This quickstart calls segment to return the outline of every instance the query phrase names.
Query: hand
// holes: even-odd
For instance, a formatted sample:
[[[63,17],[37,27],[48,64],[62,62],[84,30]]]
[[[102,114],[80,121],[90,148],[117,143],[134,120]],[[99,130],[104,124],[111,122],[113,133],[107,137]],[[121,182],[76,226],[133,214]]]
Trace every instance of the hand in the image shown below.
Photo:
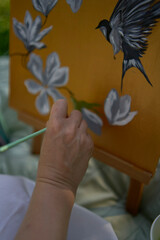
[[[87,132],[87,126],[86,122],[82,119],[82,115],[80,111],[76,110],[72,111],[69,117],[67,115],[67,104],[66,100],[59,100],[53,105],[47,126],[47,129],[44,137],[41,149],[40,159],[37,176],[37,181],[42,182],[49,183],[59,188],[64,188],[71,189],[75,195],[77,188],[83,177],[88,166],[88,162],[93,150],[93,142],[90,136]]]

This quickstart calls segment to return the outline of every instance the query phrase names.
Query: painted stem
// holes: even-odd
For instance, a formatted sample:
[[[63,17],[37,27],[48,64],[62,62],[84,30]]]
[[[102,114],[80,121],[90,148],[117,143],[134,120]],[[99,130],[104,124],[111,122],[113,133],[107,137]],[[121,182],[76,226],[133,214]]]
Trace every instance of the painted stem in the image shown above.
[[[44,22],[41,27],[42,28],[43,28],[47,21],[48,17],[48,14],[45,18]]]
[[[8,144],[1,147],[0,148],[0,152],[3,152],[9,149],[10,148],[11,148],[17,145],[18,144],[19,144],[29,139],[34,138],[34,137],[39,135],[45,132],[46,130],[46,128],[44,128],[27,136],[17,140],[13,142]]]

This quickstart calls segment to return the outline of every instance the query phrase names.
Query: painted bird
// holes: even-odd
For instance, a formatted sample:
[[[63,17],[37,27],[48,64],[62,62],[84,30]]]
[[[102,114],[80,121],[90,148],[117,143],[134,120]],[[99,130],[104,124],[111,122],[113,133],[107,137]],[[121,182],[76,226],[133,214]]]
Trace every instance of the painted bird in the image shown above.
[[[121,92],[123,87],[123,79],[126,72],[129,68],[134,67],[138,68],[144,76],[150,85],[152,86],[152,84],[147,76],[140,60],[140,59],[144,54],[148,47],[148,43],[147,36],[151,34],[153,28],[157,22],[160,17],[160,0],[156,4],[154,0],[119,0],[114,9],[109,21],[105,19],[101,21],[95,29],[99,28],[105,37],[108,42],[112,44],[113,49],[114,53],[114,57],[120,50],[123,51],[124,55],[122,70],[121,87]]]

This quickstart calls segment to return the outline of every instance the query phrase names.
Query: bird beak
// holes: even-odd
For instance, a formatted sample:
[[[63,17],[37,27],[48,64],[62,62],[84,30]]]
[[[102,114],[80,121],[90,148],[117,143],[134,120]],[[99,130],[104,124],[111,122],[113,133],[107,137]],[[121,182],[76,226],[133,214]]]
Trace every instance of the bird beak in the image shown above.
[[[99,28],[99,24],[98,26],[94,29],[98,29]]]

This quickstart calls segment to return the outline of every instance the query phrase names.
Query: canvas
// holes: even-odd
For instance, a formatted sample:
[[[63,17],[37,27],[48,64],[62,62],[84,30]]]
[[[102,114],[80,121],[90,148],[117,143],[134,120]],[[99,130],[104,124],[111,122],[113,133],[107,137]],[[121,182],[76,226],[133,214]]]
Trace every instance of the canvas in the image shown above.
[[[130,172],[132,172],[132,166],[146,172],[150,179],[154,174],[160,154],[159,146],[160,140],[160,100],[159,96],[160,90],[159,71],[160,61],[160,25],[159,21],[160,13],[160,1],[145,1],[103,0],[99,1],[93,0],[55,0],[51,1],[37,0],[27,1],[11,0],[10,45],[10,105],[20,113],[38,120],[45,124],[48,118],[51,106],[57,99],[67,98],[70,112],[74,109],[80,110],[89,127],[89,131],[93,138],[96,147],[104,152],[121,159],[123,163],[130,164]]]

